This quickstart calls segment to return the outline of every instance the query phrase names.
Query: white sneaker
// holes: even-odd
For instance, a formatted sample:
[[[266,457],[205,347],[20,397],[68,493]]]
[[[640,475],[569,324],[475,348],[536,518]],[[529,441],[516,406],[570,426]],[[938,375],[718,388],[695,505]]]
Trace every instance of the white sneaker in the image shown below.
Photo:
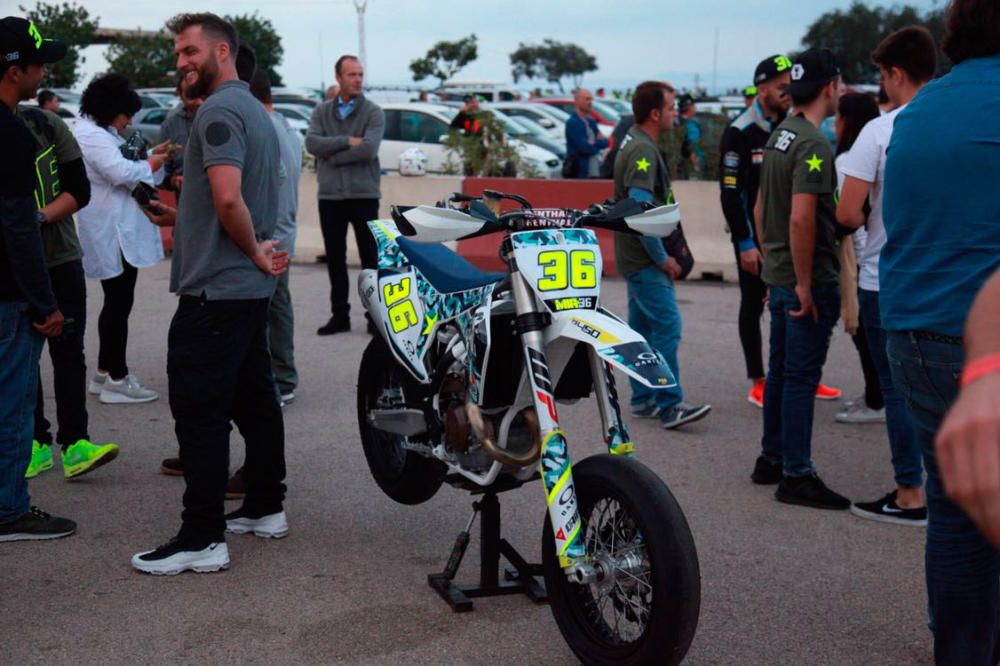
[[[141,572],[158,575],[175,575],[189,570],[199,573],[214,572],[229,568],[230,561],[226,542],[213,543],[199,550],[190,550],[176,538],[154,550],[137,553],[132,558],[131,563],[133,567]]]
[[[852,424],[860,424],[881,423],[885,423],[885,408],[876,410],[868,407],[865,403],[864,399],[860,398],[852,402],[849,407],[836,414],[835,419],[837,423]]]
[[[100,395],[105,383],[109,376],[108,373],[97,371],[90,380],[88,384],[88,393],[92,395]]]
[[[246,517],[241,509],[226,516],[227,531],[236,534],[252,533],[257,536],[278,539],[287,536],[289,529],[285,512],[283,511],[258,518],[252,518]]]
[[[296,396],[293,391],[288,391],[287,393],[283,393],[279,396],[282,403],[282,406],[286,405],[294,401]]]
[[[109,377],[106,380],[100,393],[100,401],[105,404],[117,404],[144,403],[158,400],[158,393],[142,386],[135,374],[128,374],[125,378],[116,381]]]

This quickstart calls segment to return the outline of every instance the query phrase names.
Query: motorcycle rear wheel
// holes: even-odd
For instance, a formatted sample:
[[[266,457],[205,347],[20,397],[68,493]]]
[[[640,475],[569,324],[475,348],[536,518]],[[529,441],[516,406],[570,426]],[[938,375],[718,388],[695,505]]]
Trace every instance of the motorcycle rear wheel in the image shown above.
[[[601,454],[586,459],[572,469],[582,524],[580,531],[591,563],[602,562],[604,570],[612,572],[601,581],[593,584],[570,582],[557,559],[550,517],[546,514],[542,545],[544,576],[553,614],[560,630],[576,657],[586,665],[678,664],[682,661],[693,639],[700,611],[700,572],[694,541],[682,510],[662,480],[646,466],[633,459]]]
[[[370,342],[361,359],[357,389],[357,416],[362,445],[369,468],[376,483],[389,497],[402,504],[413,505],[422,503],[433,497],[441,486],[446,472],[445,464],[403,447],[405,437],[375,428],[368,419],[368,412],[397,391],[402,395],[415,390],[415,382],[396,361],[382,339],[376,336]]]

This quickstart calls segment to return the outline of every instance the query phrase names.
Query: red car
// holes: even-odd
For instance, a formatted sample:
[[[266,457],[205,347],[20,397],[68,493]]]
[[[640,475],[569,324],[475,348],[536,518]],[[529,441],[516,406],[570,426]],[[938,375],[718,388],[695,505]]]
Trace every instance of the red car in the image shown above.
[[[609,105],[603,104],[600,99],[595,99],[593,105],[591,112],[591,116],[597,121],[602,131],[605,135],[609,135],[621,118],[617,111]],[[573,98],[564,98],[554,97],[552,98],[538,98],[531,100],[534,103],[547,104],[558,108],[572,115],[576,113],[576,107]]]

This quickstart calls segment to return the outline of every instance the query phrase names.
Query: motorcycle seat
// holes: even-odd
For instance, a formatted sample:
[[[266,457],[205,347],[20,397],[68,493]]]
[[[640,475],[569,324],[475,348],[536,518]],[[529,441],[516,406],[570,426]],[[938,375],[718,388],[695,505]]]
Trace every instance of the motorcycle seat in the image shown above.
[[[482,271],[455,252],[440,243],[419,243],[398,235],[396,242],[405,256],[439,293],[454,293],[478,288],[500,281],[506,277],[506,273],[497,273]]]

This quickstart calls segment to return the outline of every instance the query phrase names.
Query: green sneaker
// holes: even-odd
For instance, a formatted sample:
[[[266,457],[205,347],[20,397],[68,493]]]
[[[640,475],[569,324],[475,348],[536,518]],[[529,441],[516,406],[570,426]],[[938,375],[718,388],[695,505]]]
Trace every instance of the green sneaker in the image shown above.
[[[52,452],[50,444],[41,444],[35,439],[32,444],[32,454],[30,463],[25,474],[25,478],[29,479],[33,478],[42,472],[52,469],[54,465]]]
[[[112,443],[98,445],[82,438],[62,452],[62,460],[65,478],[70,479],[85,474],[115,459],[119,452],[119,447]]]

